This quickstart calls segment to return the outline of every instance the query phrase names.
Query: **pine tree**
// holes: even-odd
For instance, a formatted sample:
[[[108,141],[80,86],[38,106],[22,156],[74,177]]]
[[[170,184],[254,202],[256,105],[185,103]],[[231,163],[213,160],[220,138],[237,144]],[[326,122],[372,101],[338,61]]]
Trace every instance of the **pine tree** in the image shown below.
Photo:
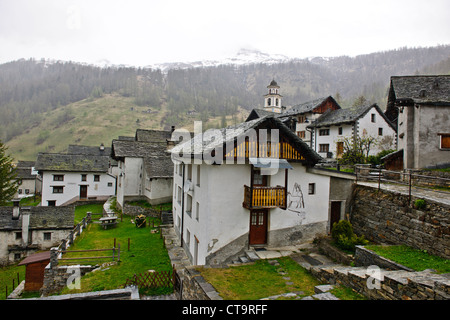
[[[6,154],[7,147],[0,141],[0,206],[4,206],[7,202],[11,200],[16,192],[17,192],[18,186],[16,178],[17,178],[17,174],[15,168],[12,164],[13,160],[10,156]]]

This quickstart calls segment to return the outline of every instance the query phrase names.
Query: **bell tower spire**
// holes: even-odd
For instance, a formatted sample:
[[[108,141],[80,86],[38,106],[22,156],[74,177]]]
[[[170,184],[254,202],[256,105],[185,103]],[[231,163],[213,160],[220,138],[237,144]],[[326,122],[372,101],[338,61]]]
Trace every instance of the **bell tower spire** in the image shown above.
[[[278,86],[277,82],[273,79],[267,87],[268,89],[268,94],[264,95],[264,110],[271,111],[269,112],[281,113],[282,109],[281,104],[281,100],[282,96],[279,93],[280,86]]]

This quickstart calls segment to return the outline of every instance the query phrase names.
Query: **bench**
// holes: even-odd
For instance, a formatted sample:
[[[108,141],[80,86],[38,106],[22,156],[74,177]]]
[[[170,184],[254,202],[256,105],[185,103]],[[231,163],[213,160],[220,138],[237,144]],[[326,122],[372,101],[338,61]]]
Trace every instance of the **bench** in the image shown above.
[[[117,224],[117,216],[113,216],[111,217],[105,217],[99,218],[99,220],[101,223],[102,227],[106,230],[108,226],[115,225]]]

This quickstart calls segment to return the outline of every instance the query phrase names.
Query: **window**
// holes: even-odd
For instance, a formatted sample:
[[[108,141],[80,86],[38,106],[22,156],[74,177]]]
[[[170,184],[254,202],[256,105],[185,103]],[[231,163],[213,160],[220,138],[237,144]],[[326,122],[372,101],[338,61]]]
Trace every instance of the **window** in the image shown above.
[[[329,144],[319,144],[319,152],[323,153],[328,152],[329,152]]]
[[[298,137],[302,139],[304,139],[306,135],[306,132],[304,131],[298,131],[297,134]]]
[[[315,183],[309,183],[308,190],[308,194],[311,195],[315,194]]]
[[[86,177],[87,175],[86,174],[82,174],[81,177],[81,181],[86,181]]]
[[[46,201],[48,202],[48,206],[56,206],[56,201],[54,200],[48,200],[50,201]]]
[[[328,129],[320,129],[319,131],[319,135],[322,136],[328,136],[330,134],[330,130]]]
[[[189,249],[190,247],[190,238],[191,238],[189,229],[186,229],[186,236],[185,243],[188,250],[191,250]]]
[[[99,182],[100,180],[100,175],[94,175],[94,182]]]
[[[178,186],[178,190],[177,199],[178,204],[181,204],[182,192],[182,190],[180,186]]]
[[[189,195],[187,195],[186,208],[186,214],[190,217],[192,217],[191,212],[192,214],[192,197]]]
[[[438,134],[440,137],[440,149],[450,149],[450,133],[448,134]]]
[[[195,217],[198,222],[199,220],[199,204],[200,203],[196,202],[196,212]]]
[[[22,238],[22,232],[15,232],[15,240],[21,240]]]
[[[21,254],[19,253],[14,253],[14,260],[18,260],[21,259]]]
[[[338,129],[338,134],[341,135],[343,134],[343,129],[344,128],[340,127]]]
[[[379,128],[378,131],[378,135],[381,136],[383,135],[383,128]]]
[[[50,241],[51,239],[51,232],[44,232],[44,241]]]
[[[30,190],[29,189],[25,189],[25,194],[29,194],[30,192]]]
[[[108,182],[107,186],[108,184],[108,187],[112,187],[113,185],[113,183],[112,182]]]
[[[53,175],[53,181],[64,181],[64,175]]]
[[[371,122],[374,123],[376,122],[376,114],[371,114]]]
[[[23,190],[22,192],[22,189],[18,189],[18,194],[22,194]]]
[[[63,188],[65,187],[61,186],[54,186],[52,187],[53,189],[53,193],[57,193],[62,194],[63,192]]]
[[[306,116],[302,115],[300,116],[298,116],[298,123],[305,123],[306,119]]]
[[[197,167],[197,171],[196,184],[199,188],[200,185],[200,168],[201,168],[199,164]]]

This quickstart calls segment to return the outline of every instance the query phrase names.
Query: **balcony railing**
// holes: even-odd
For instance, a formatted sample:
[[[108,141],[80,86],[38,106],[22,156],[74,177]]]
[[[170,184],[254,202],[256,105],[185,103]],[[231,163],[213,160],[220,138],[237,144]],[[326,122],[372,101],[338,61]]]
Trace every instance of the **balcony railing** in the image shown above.
[[[270,208],[274,208],[278,207],[282,208],[286,208],[286,189],[280,186],[274,187],[251,187],[244,185],[244,198],[243,207],[249,209]]]

